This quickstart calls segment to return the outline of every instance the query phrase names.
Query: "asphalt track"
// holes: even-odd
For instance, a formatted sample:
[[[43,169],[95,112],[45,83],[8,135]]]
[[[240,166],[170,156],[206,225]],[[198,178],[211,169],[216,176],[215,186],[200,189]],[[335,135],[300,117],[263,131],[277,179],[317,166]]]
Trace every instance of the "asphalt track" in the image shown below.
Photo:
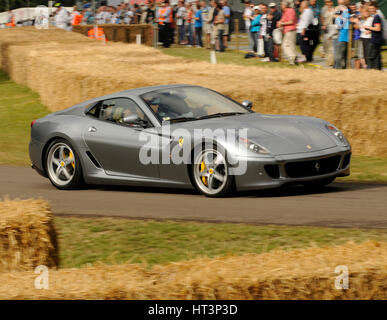
[[[48,179],[43,178],[30,168],[26,167],[0,166],[0,197],[7,195],[11,197],[25,199],[31,197],[40,197],[49,201],[55,215],[102,216],[163,220],[180,220],[261,224],[301,225],[316,226],[342,227],[387,228],[387,184],[341,183],[335,183],[318,191],[308,190],[302,187],[294,187],[267,191],[258,191],[241,194],[231,198],[215,199],[204,197],[192,191],[130,187],[110,187],[92,186],[82,190],[72,191],[60,191],[53,187]]]

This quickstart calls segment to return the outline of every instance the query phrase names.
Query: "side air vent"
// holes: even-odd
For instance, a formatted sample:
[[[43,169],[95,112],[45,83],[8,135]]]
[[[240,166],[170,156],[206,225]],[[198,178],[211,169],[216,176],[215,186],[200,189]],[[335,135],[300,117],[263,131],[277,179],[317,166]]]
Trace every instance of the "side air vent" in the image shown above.
[[[280,175],[279,165],[265,165],[264,168],[266,172],[271,178],[275,179],[279,179]]]
[[[90,151],[86,151],[86,153],[89,158],[92,162],[97,168],[101,168],[101,166],[96,159],[92,154]]]

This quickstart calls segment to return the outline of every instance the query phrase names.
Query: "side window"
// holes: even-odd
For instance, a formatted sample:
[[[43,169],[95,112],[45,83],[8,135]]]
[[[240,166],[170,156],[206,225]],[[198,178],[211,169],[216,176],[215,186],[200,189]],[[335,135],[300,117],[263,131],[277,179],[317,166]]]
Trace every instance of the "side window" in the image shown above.
[[[86,108],[86,109],[91,108],[85,113],[88,115],[93,117],[97,117],[98,119],[98,107],[99,103],[93,103],[89,105]]]
[[[99,119],[123,125],[127,125],[123,119],[133,115],[137,115],[141,121],[145,124],[150,124],[150,123],[143,112],[137,104],[132,100],[128,98],[113,98],[115,99],[104,100],[101,104],[99,115]]]

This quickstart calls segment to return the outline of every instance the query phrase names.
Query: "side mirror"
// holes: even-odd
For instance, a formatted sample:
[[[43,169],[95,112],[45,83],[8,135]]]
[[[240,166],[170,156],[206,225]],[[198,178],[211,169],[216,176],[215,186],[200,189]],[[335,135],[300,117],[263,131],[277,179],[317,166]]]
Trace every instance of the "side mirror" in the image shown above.
[[[248,100],[244,100],[242,103],[242,105],[248,109],[252,109],[253,104],[254,103]]]
[[[147,121],[142,120],[137,114],[130,114],[130,115],[122,119],[122,122],[130,126],[142,127],[146,127]]]

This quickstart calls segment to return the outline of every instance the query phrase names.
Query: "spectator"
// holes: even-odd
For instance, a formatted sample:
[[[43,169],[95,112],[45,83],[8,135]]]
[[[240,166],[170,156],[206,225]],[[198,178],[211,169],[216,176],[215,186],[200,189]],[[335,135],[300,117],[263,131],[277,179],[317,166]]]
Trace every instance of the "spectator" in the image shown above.
[[[309,5],[313,12],[313,20],[312,25],[309,26],[310,34],[312,41],[311,46],[312,44],[312,55],[315,50],[320,42],[321,26],[321,10],[319,6],[317,4],[317,0],[309,0]]]
[[[278,62],[278,59],[276,59],[274,53],[274,49],[273,32],[275,28],[276,22],[274,19],[274,14],[270,12],[267,15],[267,28],[265,38],[265,42],[266,52],[268,59],[268,61],[274,62]]]
[[[202,38],[202,15],[201,4],[197,3],[197,10],[195,13],[194,20],[195,20],[194,24],[195,30],[195,43],[197,47],[203,47]]]
[[[207,21],[208,28],[206,38],[207,36],[207,43],[209,43],[213,45],[215,45],[216,33],[216,28],[214,24],[214,21],[218,11],[217,8],[217,4],[215,0],[211,0],[210,3],[211,7],[209,10]]]
[[[253,52],[256,53],[257,53],[258,47],[258,37],[260,29],[260,18],[261,20],[260,8],[257,6],[256,5],[253,9],[253,13],[250,30],[251,35],[253,43]]]
[[[361,32],[359,28],[358,29],[358,24],[360,17],[360,12],[357,8],[356,4],[355,3],[351,3],[349,7],[350,13],[350,21],[353,25],[352,40],[352,46],[354,53],[353,60],[354,58],[355,69],[361,69],[362,67],[362,61],[364,61],[362,43],[360,39]]]
[[[169,5],[169,0],[164,0],[161,5],[161,6],[158,11],[157,16],[158,21],[159,25],[159,38],[165,48],[169,47],[172,41],[172,30],[171,25],[173,21],[172,9]]]
[[[260,22],[261,28],[260,26],[259,37],[260,40],[258,42],[261,47],[259,51],[261,51],[261,56],[266,57],[261,61],[268,61],[270,60],[267,53],[267,41],[265,41],[267,32],[267,14],[268,6],[264,3],[263,2],[260,6],[261,15]]]
[[[127,6],[127,7],[124,14],[124,22],[125,24],[129,24],[133,23],[134,19],[134,13],[131,7],[129,6]]]
[[[192,4],[191,3],[187,3],[186,6],[187,16],[186,14],[185,24],[187,32],[188,38],[188,47],[192,47],[194,39],[193,40],[194,34],[194,29],[193,31],[194,24],[193,26],[194,20],[194,12],[192,8]]]
[[[373,18],[372,25],[370,26],[364,26],[365,30],[371,31],[371,38],[369,46],[369,58],[368,56],[369,64],[368,68],[373,69],[382,70],[381,47],[384,43],[383,30],[383,22],[382,18],[378,12],[377,14],[377,9],[378,9],[376,1],[374,1],[369,4],[368,8],[370,13]]]
[[[178,3],[178,8],[176,14],[176,23],[178,30],[179,45],[180,44],[186,44],[185,36],[186,36],[185,24],[185,20],[187,13],[187,11],[184,5],[184,1],[182,0],[180,0]]]
[[[211,8],[208,5],[207,7],[206,1],[201,1],[202,20],[202,30],[205,34],[206,36],[206,46],[209,47],[210,41],[210,35],[211,31],[209,30],[208,30],[210,26],[209,27],[208,21],[209,13]]]
[[[156,11],[155,3],[153,1],[147,9],[147,14],[146,21],[151,24],[155,23]]]
[[[334,16],[335,10],[333,6],[333,0],[325,0],[325,6],[322,8],[320,17],[321,25],[321,29],[323,33],[323,50],[326,60],[327,65],[333,66],[333,37],[337,34],[337,30],[334,21]]]
[[[297,54],[296,49],[296,13],[293,7],[293,1],[289,0],[284,0],[281,4],[282,11],[283,13],[281,19],[276,26],[283,28],[283,33],[284,35],[282,45],[284,55],[291,65],[294,65],[296,62],[296,58]]]
[[[364,61],[363,66],[367,69],[370,64],[369,58],[370,54],[370,45],[371,37],[372,35],[370,30],[366,30],[365,27],[371,27],[373,22],[373,18],[370,14],[368,6],[364,6],[362,9],[361,14],[361,19],[358,20],[358,27],[361,33],[360,38],[362,42],[363,52]]]
[[[54,14],[54,22],[56,27],[66,30],[68,30],[70,29],[71,21],[71,17],[68,11],[63,7],[61,3],[58,3],[54,6],[58,8],[57,9]]]
[[[338,9],[335,14],[335,22],[336,26],[339,31],[339,35],[337,41],[337,46],[335,51],[334,64],[335,69],[346,69],[347,51],[347,46],[349,39],[349,32],[350,20],[349,22],[350,17],[348,8],[346,6],[347,0],[338,0],[338,5],[339,3]]]
[[[251,25],[251,18],[253,14],[253,5],[250,4],[250,1],[246,0],[248,1],[245,1],[245,8],[243,13],[243,17],[245,25],[245,27],[248,37],[250,51],[251,50],[253,49],[253,41],[251,37],[250,27]]]
[[[214,24],[216,31],[217,38],[216,43],[217,51],[222,52],[226,51],[225,50],[224,41],[225,19],[225,13],[224,13],[222,4],[218,3],[216,9],[217,7],[217,13],[214,19]]]
[[[223,37],[224,47],[227,48],[228,46],[228,40],[230,33],[231,12],[230,8],[228,5],[227,0],[221,0],[222,9],[224,13],[225,18],[224,23],[224,28]]]
[[[277,5],[273,2],[271,3],[269,3],[269,12],[273,17],[271,21],[272,30],[271,31],[271,37],[273,41],[274,49],[274,57],[276,58],[276,62],[279,55],[280,46],[275,43],[274,44],[273,33],[276,28],[277,30],[277,25],[278,21],[280,21],[282,15],[280,11],[277,9]]]
[[[138,3],[134,4],[134,22],[135,24],[139,24],[141,19],[142,13],[142,11],[138,4],[136,4]]]
[[[313,52],[315,47],[313,43],[314,39],[313,32],[310,27],[313,23],[314,16],[313,11],[309,6],[309,1],[305,0],[300,3],[300,10],[301,14],[299,20],[297,28],[297,33],[302,54],[305,56],[307,62],[311,62],[313,59]]]

